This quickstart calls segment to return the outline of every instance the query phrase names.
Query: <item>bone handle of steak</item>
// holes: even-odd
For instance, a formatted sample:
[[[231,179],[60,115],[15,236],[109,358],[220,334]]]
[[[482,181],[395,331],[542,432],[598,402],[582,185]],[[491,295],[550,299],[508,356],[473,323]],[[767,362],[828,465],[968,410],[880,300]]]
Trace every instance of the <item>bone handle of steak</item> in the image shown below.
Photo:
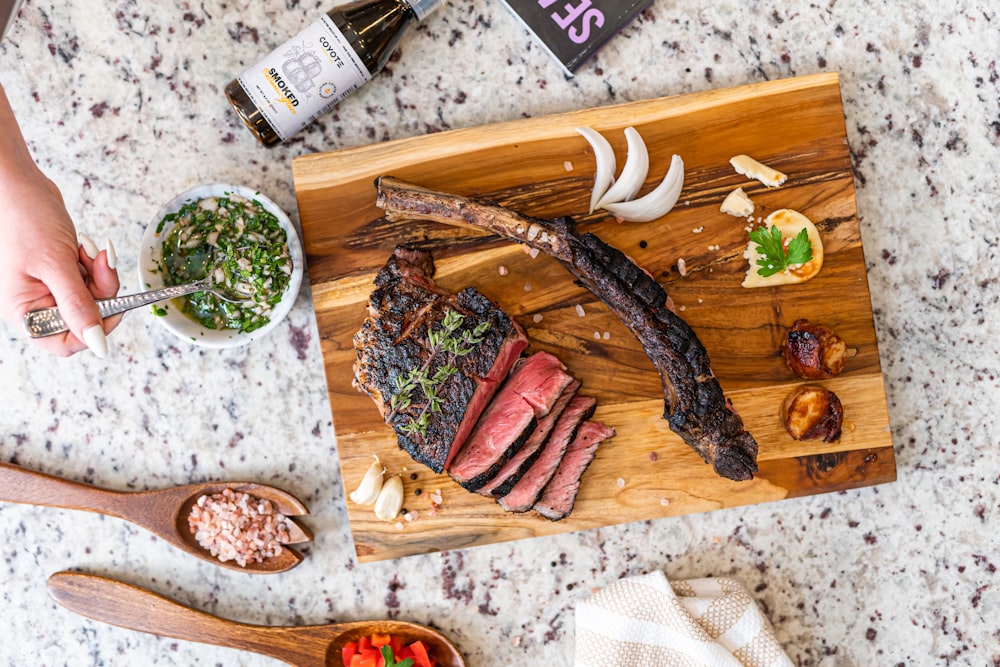
[[[611,309],[636,337],[661,376],[665,407],[664,416],[671,428],[723,477],[739,481],[750,479],[756,470],[757,442],[743,428],[741,419],[728,403],[710,368],[707,354],[693,330],[680,318],[666,308],[666,294],[659,284],[621,252],[590,234],[578,235],[567,218],[550,221],[529,217],[499,206],[481,203],[458,196],[440,193],[385,176],[376,179],[377,203],[391,220],[420,219],[489,231],[538,249],[556,258]]]
[[[548,254],[562,261],[571,261],[572,257],[568,243],[551,221],[526,216],[502,207],[479,202],[454,195],[437,192],[399,180],[391,176],[382,176],[376,179],[377,197],[376,205],[386,211],[388,220],[428,220],[450,225],[489,231],[500,236],[523,243]]]

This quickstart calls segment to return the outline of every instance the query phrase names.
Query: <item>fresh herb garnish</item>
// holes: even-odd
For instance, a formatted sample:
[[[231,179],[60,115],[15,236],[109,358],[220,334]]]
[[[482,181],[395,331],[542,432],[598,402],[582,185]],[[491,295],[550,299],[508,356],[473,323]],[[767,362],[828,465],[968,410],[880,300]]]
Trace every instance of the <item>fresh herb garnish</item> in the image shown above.
[[[410,415],[406,423],[399,429],[411,437],[425,436],[433,414],[439,413],[444,399],[439,394],[440,387],[459,371],[453,363],[456,358],[470,354],[483,339],[490,326],[490,321],[483,321],[473,328],[457,333],[466,317],[454,310],[448,310],[437,329],[430,329],[427,335],[431,348],[426,360],[421,367],[411,369],[406,373],[395,378],[396,393],[390,400],[390,410],[385,420],[388,424],[396,415],[409,409],[418,398],[415,393],[418,388],[425,399],[416,415]],[[448,358],[431,373],[431,364],[443,353]]]
[[[385,663],[385,667],[412,667],[415,661],[411,658],[406,658],[397,662],[391,647],[388,645],[383,645],[381,648],[381,654]]]
[[[786,249],[782,233],[775,225],[769,228],[762,227],[750,232],[749,237],[757,246],[758,252],[761,256],[756,260],[759,275],[766,277],[773,275],[794,266],[804,264],[812,260],[812,245],[806,229],[802,229],[795,237],[790,239]]]

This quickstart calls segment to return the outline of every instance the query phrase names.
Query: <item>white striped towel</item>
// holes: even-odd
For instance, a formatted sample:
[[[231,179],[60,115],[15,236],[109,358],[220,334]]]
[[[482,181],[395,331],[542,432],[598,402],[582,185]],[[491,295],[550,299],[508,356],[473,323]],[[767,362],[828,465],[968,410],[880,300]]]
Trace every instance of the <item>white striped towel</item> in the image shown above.
[[[711,578],[669,582],[661,571],[621,579],[596,592],[591,598],[578,604],[575,612],[576,626],[575,667],[791,667],[791,662],[775,638],[772,627],[748,592],[739,584],[729,578]]]

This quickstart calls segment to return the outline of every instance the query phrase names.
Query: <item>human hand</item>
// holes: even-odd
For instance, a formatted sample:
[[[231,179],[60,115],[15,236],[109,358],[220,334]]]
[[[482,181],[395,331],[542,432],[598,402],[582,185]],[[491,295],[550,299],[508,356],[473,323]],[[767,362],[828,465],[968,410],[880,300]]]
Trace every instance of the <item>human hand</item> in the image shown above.
[[[0,223],[0,313],[19,329],[25,312],[55,305],[71,330],[67,333],[33,340],[42,347],[59,355],[67,356],[87,348],[102,359],[108,352],[106,335],[119,323],[121,315],[102,320],[94,299],[115,297],[120,286],[114,249],[109,240],[105,250],[101,250],[85,235],[77,235],[58,188],[38,171],[29,170],[28,177],[4,180],[0,185],[6,204]]]

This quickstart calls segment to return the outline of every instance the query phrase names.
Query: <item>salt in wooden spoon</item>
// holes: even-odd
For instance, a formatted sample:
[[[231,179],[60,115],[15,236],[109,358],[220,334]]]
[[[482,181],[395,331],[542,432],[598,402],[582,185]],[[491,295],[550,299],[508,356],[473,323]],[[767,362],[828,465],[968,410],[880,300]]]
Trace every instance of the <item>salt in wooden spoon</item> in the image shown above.
[[[231,560],[223,563],[198,543],[188,524],[188,515],[200,496],[220,493],[226,488],[270,501],[277,511],[288,517],[307,514],[308,510],[304,504],[289,493],[271,486],[240,482],[208,482],[152,491],[122,492],[93,486],[30,470],[10,463],[0,462],[0,501],[30,504],[88,511],[123,519],[139,525],[186,552],[226,568],[251,573],[275,573],[285,571],[299,564],[304,556],[284,545],[279,554],[259,562],[250,562],[244,567]],[[290,545],[312,541],[312,532],[289,517]]]
[[[345,643],[374,634],[390,634],[408,643],[421,640],[439,667],[465,667],[464,659],[448,638],[434,629],[414,623],[388,620],[351,622],[308,626],[265,626],[246,624],[224,619],[190,607],[140,587],[100,576],[70,572],[59,572],[49,578],[47,588],[52,598],[70,610],[92,619],[125,628],[178,639],[256,652],[285,662],[296,667],[339,667]]]

